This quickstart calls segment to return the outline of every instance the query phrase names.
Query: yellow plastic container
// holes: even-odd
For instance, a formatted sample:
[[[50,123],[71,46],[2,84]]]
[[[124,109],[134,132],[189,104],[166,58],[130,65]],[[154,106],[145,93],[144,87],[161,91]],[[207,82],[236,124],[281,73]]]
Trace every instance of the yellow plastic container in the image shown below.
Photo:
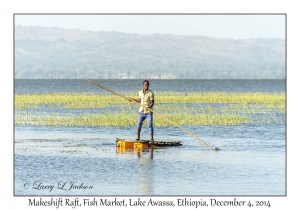
[[[134,143],[134,148],[141,149],[147,149],[148,147],[148,143]]]
[[[133,149],[134,145],[134,142],[128,141],[117,141],[117,145],[116,146],[121,148],[124,149]]]

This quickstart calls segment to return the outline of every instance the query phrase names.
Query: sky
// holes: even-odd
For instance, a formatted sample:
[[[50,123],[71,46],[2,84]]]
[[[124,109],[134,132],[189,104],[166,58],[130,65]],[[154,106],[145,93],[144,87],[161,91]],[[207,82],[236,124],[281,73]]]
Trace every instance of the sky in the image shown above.
[[[286,33],[286,16],[283,12],[276,14],[264,14],[260,15],[256,14],[223,14],[225,15],[217,14],[175,14],[171,15],[161,14],[124,14],[78,14],[70,15],[64,14],[60,15],[54,14],[46,15],[44,14],[40,15],[36,14],[32,15],[28,14],[14,14],[14,20],[15,25],[48,27],[56,27],[64,29],[77,29],[93,31],[111,31],[127,33],[132,33],[145,35],[154,34],[189,35],[197,35],[215,38],[245,39],[260,38],[276,38],[285,39]]]

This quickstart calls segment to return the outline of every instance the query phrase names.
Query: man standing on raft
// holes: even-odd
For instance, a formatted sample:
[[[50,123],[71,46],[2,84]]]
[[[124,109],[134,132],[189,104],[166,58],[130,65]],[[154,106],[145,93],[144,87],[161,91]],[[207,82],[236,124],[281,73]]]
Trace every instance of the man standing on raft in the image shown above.
[[[137,139],[135,140],[139,141],[140,139],[140,134],[143,122],[147,117],[148,126],[150,133],[150,140],[153,141],[154,141],[153,136],[154,131],[153,124],[153,113],[146,108],[150,108],[153,109],[154,103],[154,93],[149,89],[149,82],[148,80],[144,80],[143,83],[143,91],[142,89],[139,93],[139,99],[135,99],[129,98],[129,101],[135,101],[139,103],[141,103],[142,106],[140,106],[138,119],[137,128]]]

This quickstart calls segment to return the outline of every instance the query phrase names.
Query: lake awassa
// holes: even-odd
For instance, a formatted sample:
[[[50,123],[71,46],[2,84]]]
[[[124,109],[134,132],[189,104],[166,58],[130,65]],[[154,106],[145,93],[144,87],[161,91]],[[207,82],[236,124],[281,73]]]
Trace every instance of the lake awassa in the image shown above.
[[[136,139],[136,126],[56,126],[32,124],[27,116],[36,117],[44,117],[51,112],[58,120],[62,116],[72,116],[91,113],[101,114],[107,112],[107,106],[104,112],[102,108],[65,108],[53,104],[46,105],[15,107],[14,146],[14,195],[72,195],[99,196],[103,195],[120,196],[132,195],[136,196],[169,195],[203,196],[208,195],[281,196],[286,195],[286,118],[285,103],[283,110],[279,111],[273,107],[247,104],[239,110],[230,109],[236,114],[249,116],[256,123],[242,123],[230,125],[181,125],[213,147],[219,147],[220,151],[209,150],[206,146],[176,126],[155,126],[155,140],[177,140],[182,141],[182,146],[157,148],[153,149],[120,151],[116,146],[115,138]],[[286,80],[150,80],[150,89],[157,95],[162,92],[178,93],[187,94],[191,92],[261,93],[281,94],[286,92]],[[14,80],[14,93],[21,95],[28,94],[81,93],[113,95],[96,86],[92,85],[86,80]],[[124,95],[128,92],[135,92],[138,99],[138,93],[142,88],[142,80],[94,80],[100,84]],[[224,110],[229,107],[239,107],[238,104],[220,104],[193,104],[189,107],[195,109],[202,107],[203,109]],[[142,139],[149,139],[149,130],[143,126],[141,134]],[[172,106],[156,101],[155,110],[159,110],[160,106]],[[242,113],[245,108],[253,111],[246,113]],[[263,121],[255,121],[255,119],[266,119]],[[159,117],[154,115],[154,122]],[[137,118],[138,105],[135,110]],[[119,110],[116,105],[113,110]]]

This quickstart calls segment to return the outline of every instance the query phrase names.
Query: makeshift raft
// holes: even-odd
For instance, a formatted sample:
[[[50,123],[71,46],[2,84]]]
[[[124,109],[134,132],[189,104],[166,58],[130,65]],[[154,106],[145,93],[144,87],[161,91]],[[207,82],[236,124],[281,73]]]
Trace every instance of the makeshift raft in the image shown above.
[[[122,139],[116,138],[116,146],[125,149],[131,149],[136,148],[145,149],[151,147],[157,147],[176,146],[182,146],[181,141],[166,141],[168,140],[160,141],[150,141],[142,140],[136,141],[138,140],[132,140]]]

